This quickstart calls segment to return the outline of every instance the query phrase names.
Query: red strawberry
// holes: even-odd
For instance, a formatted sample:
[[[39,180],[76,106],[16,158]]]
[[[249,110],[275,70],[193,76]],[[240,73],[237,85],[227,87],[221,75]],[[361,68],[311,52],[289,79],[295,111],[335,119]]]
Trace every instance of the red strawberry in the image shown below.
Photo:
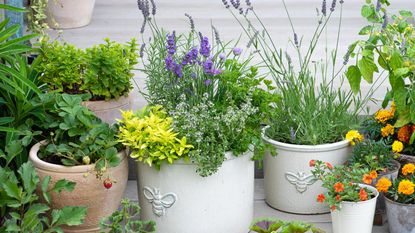
[[[103,183],[103,184],[106,189],[110,189],[112,187],[113,183],[111,179],[110,178],[106,178]]]

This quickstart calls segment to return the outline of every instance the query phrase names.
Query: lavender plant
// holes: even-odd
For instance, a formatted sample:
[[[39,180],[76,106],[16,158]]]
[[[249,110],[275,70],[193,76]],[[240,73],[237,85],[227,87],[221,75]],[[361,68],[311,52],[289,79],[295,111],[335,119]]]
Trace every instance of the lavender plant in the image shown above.
[[[342,139],[346,132],[360,124],[359,115],[370,98],[373,89],[366,95],[361,94],[355,97],[351,91],[340,90],[334,86],[334,81],[339,81],[342,87],[344,80],[342,73],[344,64],[339,64],[337,59],[342,20],[342,9],[344,2],[333,0],[329,3],[324,0],[320,9],[317,9],[318,18],[316,27],[307,46],[303,38],[298,35],[284,0],[282,1],[292,29],[293,37],[290,42],[296,53],[297,60],[292,62],[292,56],[278,47],[250,1],[246,1],[245,7],[240,4],[236,4],[232,1],[222,0],[223,4],[232,14],[239,23],[246,35],[250,39],[249,44],[261,59],[265,67],[276,86],[276,90],[282,97],[282,101],[277,102],[271,112],[270,126],[265,133],[272,139],[287,143],[313,145],[336,142]],[[318,47],[320,39],[327,29],[330,20],[336,12],[336,8],[340,8],[338,29],[335,49],[330,54],[326,53],[326,58],[315,60],[314,54]],[[328,51],[327,44],[324,51]]]
[[[221,41],[215,28],[216,40],[211,40],[206,36],[196,31],[192,17],[187,14],[191,26],[189,34],[178,34],[174,31],[168,32],[158,27],[154,17],[150,17],[150,4],[144,0],[140,0],[138,6],[145,18],[145,22],[152,34],[151,42],[142,50],[144,67],[142,70],[146,76],[146,93],[143,93],[150,105],[162,105],[173,119],[174,129],[194,147],[189,153],[190,161],[198,166],[197,171],[201,176],[208,176],[216,172],[226,158],[224,153],[231,150],[236,157],[255,147],[255,158],[261,157],[265,149],[265,145],[261,139],[261,124],[266,118],[269,104],[277,101],[277,97],[261,88],[261,84],[272,89],[271,83],[258,74],[257,68],[249,65],[251,58],[242,59],[242,48],[235,47],[230,43]]]

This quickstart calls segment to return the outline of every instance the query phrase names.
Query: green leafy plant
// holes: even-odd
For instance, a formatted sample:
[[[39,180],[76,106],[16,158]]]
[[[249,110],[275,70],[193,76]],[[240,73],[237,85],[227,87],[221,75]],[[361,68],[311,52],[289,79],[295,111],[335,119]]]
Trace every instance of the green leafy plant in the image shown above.
[[[132,70],[137,62],[137,45],[134,39],[124,45],[106,39],[105,44],[101,44],[85,50],[80,49],[73,45],[56,41],[51,43],[45,40],[41,43],[39,56],[35,61],[35,69],[42,74],[41,81],[47,83],[50,89],[61,93],[76,94],[82,94],[87,93],[91,94],[92,100],[113,99],[125,95],[132,89],[131,80],[133,77]]]
[[[45,177],[41,182],[34,168],[30,162],[22,164],[16,173],[7,168],[0,167],[0,197],[2,201],[0,203],[1,210],[0,227],[0,232],[43,232],[45,233],[58,232],[64,233],[59,226],[66,225],[72,226],[82,224],[86,214],[86,208],[70,206],[59,209],[50,209],[50,192],[59,193],[63,191],[71,191],[75,188],[75,183],[63,179],[56,182],[53,186],[49,186],[50,177]],[[41,204],[39,197],[36,192],[37,186],[40,186],[40,192],[46,202]]]
[[[270,111],[269,127],[266,131],[267,136],[278,141],[292,144],[313,145],[339,142],[347,131],[360,125],[359,114],[370,97],[371,89],[367,96],[354,96],[351,91],[344,91],[334,85],[343,85],[344,79],[341,75],[344,65],[338,63],[338,47],[341,34],[343,7],[344,1],[340,1],[337,6],[335,1],[329,10],[325,0],[322,8],[317,10],[317,24],[309,42],[304,41],[300,35],[298,35],[284,0],[282,2],[292,29],[293,37],[290,42],[296,54],[296,58],[293,62],[292,56],[278,47],[250,1],[245,6],[226,1],[222,2],[230,11],[241,26],[246,35],[250,40],[249,44],[255,52],[272,78],[276,87],[275,91],[281,96],[281,101],[278,101]],[[334,50],[328,55],[327,43],[325,48],[326,54],[325,59],[318,60],[314,59],[315,52],[318,48],[319,42],[330,24],[330,19],[337,15],[337,11],[340,19],[337,28],[337,36]],[[235,9],[239,14],[234,13]]]
[[[355,92],[359,91],[362,78],[369,83],[375,83],[380,80],[382,76],[378,77],[374,82],[374,74],[383,70],[388,73],[391,90],[385,95],[384,108],[392,98],[396,104],[397,120],[394,127],[401,127],[409,123],[415,123],[415,112],[413,95],[414,91],[412,83],[415,76],[415,32],[413,22],[414,18],[413,13],[407,10],[400,11],[398,15],[388,16],[386,12],[386,8],[389,4],[389,0],[379,0],[376,5],[370,0],[362,7],[362,15],[370,24],[362,28],[359,34],[368,38],[359,40],[350,45],[348,54],[356,58],[356,64],[350,65],[346,74],[352,88]],[[392,22],[389,21],[391,17]]]
[[[109,167],[115,167],[120,163],[120,159],[117,154],[121,147],[117,142],[115,125],[114,127],[100,121],[89,109],[81,105],[82,100],[80,96],[76,95],[63,94],[55,96],[56,102],[53,109],[50,110],[51,117],[44,122],[44,127],[49,130],[47,145],[42,147],[39,154],[40,158],[48,162],[70,166],[90,164],[95,164],[95,169],[96,175],[100,178]]]
[[[42,38],[47,35],[46,30],[50,29],[47,23],[46,22],[47,17],[46,12],[49,0],[31,0],[29,6],[28,5],[27,20],[27,29],[34,33],[38,34]]]
[[[140,208],[138,204],[131,201],[127,199],[123,199],[121,202],[121,209],[115,212],[110,216],[100,221],[100,227],[102,232],[115,233],[152,233],[156,230],[154,221],[143,221],[139,219]]]
[[[316,233],[324,233],[323,229],[316,228],[311,224],[298,221],[285,221],[268,218],[260,218],[255,220],[254,221],[250,228],[251,231],[259,233],[305,233],[309,232]]]

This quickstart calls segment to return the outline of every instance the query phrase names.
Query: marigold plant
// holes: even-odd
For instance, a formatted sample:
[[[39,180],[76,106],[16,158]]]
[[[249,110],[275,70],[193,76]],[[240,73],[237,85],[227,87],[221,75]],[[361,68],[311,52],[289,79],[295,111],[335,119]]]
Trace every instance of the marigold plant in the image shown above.
[[[377,177],[377,173],[369,170],[360,168],[356,166],[341,166],[331,167],[327,165],[328,163],[316,160],[312,160],[309,165],[313,168],[312,173],[316,179],[323,181],[323,187],[327,189],[326,193],[319,194],[316,198],[317,202],[329,204],[331,210],[341,209],[341,202],[344,201],[354,202],[365,201],[373,197],[375,195],[368,189],[358,185],[365,179],[370,179],[370,183]]]
[[[147,164],[150,166],[155,165],[159,170],[162,163],[165,162],[172,164],[176,160],[183,158],[185,159],[190,150],[193,146],[187,143],[186,137],[178,138],[177,133],[173,131],[172,125],[173,121],[162,108],[163,107],[156,105],[158,106],[147,107],[135,113],[128,111],[122,112],[122,118],[119,122],[119,141],[125,146],[129,147],[131,151],[131,157]]]

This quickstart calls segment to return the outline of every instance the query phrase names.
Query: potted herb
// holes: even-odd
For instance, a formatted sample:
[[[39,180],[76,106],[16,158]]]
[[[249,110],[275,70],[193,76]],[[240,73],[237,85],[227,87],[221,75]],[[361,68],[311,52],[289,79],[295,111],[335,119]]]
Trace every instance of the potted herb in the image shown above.
[[[313,168],[312,173],[316,178],[322,181],[322,185],[327,191],[318,195],[317,198],[317,202],[322,203],[327,203],[331,211],[332,227],[334,233],[353,233],[357,232],[362,233],[371,233],[372,229],[375,211],[376,203],[379,194],[376,188],[368,185],[356,183],[361,181],[363,177],[369,175],[366,169],[361,169],[356,166],[351,167],[339,166],[334,167],[330,164],[326,162],[311,160],[309,166]]]
[[[260,218],[255,220],[254,221],[250,229],[252,232],[263,233],[279,233],[288,232],[305,233],[309,232],[316,233],[323,233],[325,232],[321,229],[315,227],[311,224],[306,223],[298,221],[285,221],[268,218]]]
[[[282,100],[276,103],[270,111],[269,125],[264,129],[263,140],[277,150],[277,156],[266,155],[264,162],[265,197],[268,204],[272,207],[286,212],[306,214],[326,213],[330,210],[325,206],[319,205],[313,201],[316,195],[324,191],[319,182],[314,178],[308,165],[309,159],[323,160],[335,165],[343,164],[347,159],[351,151],[350,142],[343,137],[347,132],[360,124],[359,113],[367,100],[369,96],[354,97],[352,92],[339,89],[343,85],[342,68],[345,66],[337,61],[337,49],[340,38],[341,20],[343,1],[339,1],[339,7],[334,0],[329,7],[324,0],[322,8],[318,9],[317,24],[309,44],[300,37],[292,24],[293,38],[290,42],[297,53],[298,60],[294,61],[290,55],[278,48],[269,32],[260,19],[250,1],[244,7],[236,1],[223,1],[225,5],[235,17],[250,39],[250,44],[256,52],[276,85],[275,91],[280,95]],[[325,60],[313,60],[314,53],[318,47],[319,40],[326,30],[331,18],[337,17],[336,8],[340,8],[340,17],[336,47],[332,53],[327,55]],[[238,9],[239,16],[233,12],[232,8]],[[292,21],[287,8],[288,20]]]
[[[157,27],[153,17],[148,17],[156,11],[151,9],[141,0],[138,5],[145,17],[145,21],[153,33],[151,42],[144,48],[143,53],[147,61],[143,61],[143,71],[146,76],[146,98],[150,106],[143,112],[134,113],[126,112],[120,122],[120,141],[132,151],[131,156],[138,159],[138,188],[139,200],[142,210],[142,218],[156,221],[158,232],[202,233],[219,232],[244,232],[248,229],[253,216],[254,172],[253,156],[260,156],[266,147],[261,139],[261,123],[268,105],[274,101],[274,96],[260,88],[265,80],[257,74],[257,67],[250,67],[247,60],[241,58],[242,50],[220,40],[214,42],[204,35],[196,33],[194,26],[188,35],[165,31]]]
[[[402,167],[402,175],[393,181],[386,177],[382,178],[377,182],[376,186],[379,192],[384,193],[386,202],[386,208],[389,226],[389,231],[392,233],[411,233],[415,229],[415,225],[413,221],[415,217],[415,196],[414,192],[415,182],[415,177],[414,173],[415,169],[415,165],[412,163],[408,163]]]
[[[47,4],[46,13],[47,14],[46,21],[51,28],[60,29],[67,29],[83,27],[88,25],[91,21],[95,3],[95,0],[47,0]],[[41,0],[40,3],[41,3],[45,0]]]
[[[41,46],[41,52],[35,63],[35,69],[42,73],[41,80],[49,85],[50,90],[62,93],[77,94],[90,94],[89,100],[82,103],[93,111],[99,118],[108,123],[114,123],[121,115],[119,110],[122,109],[126,110],[130,108],[130,102],[129,93],[133,87],[131,81],[133,77],[132,70],[137,63],[137,44],[133,38],[128,44],[121,44],[105,39],[105,43],[82,50],[73,45],[56,41],[52,43],[47,42],[43,42]]]
[[[96,118],[93,113],[81,105],[81,96],[64,94],[55,96],[56,102],[53,109],[49,111],[51,117],[44,122],[44,127],[49,133],[46,140],[36,144],[31,148],[29,158],[41,180],[50,179],[52,185],[58,180],[64,178],[77,184],[72,192],[62,192],[58,195],[51,194],[51,206],[58,209],[67,206],[81,205],[87,207],[87,216],[85,221],[82,225],[75,227],[64,227],[65,232],[77,232],[81,230],[99,230],[99,219],[108,216],[117,209],[122,198],[127,184],[128,168],[128,162],[125,150],[117,142],[116,135],[117,131],[112,127]]]

